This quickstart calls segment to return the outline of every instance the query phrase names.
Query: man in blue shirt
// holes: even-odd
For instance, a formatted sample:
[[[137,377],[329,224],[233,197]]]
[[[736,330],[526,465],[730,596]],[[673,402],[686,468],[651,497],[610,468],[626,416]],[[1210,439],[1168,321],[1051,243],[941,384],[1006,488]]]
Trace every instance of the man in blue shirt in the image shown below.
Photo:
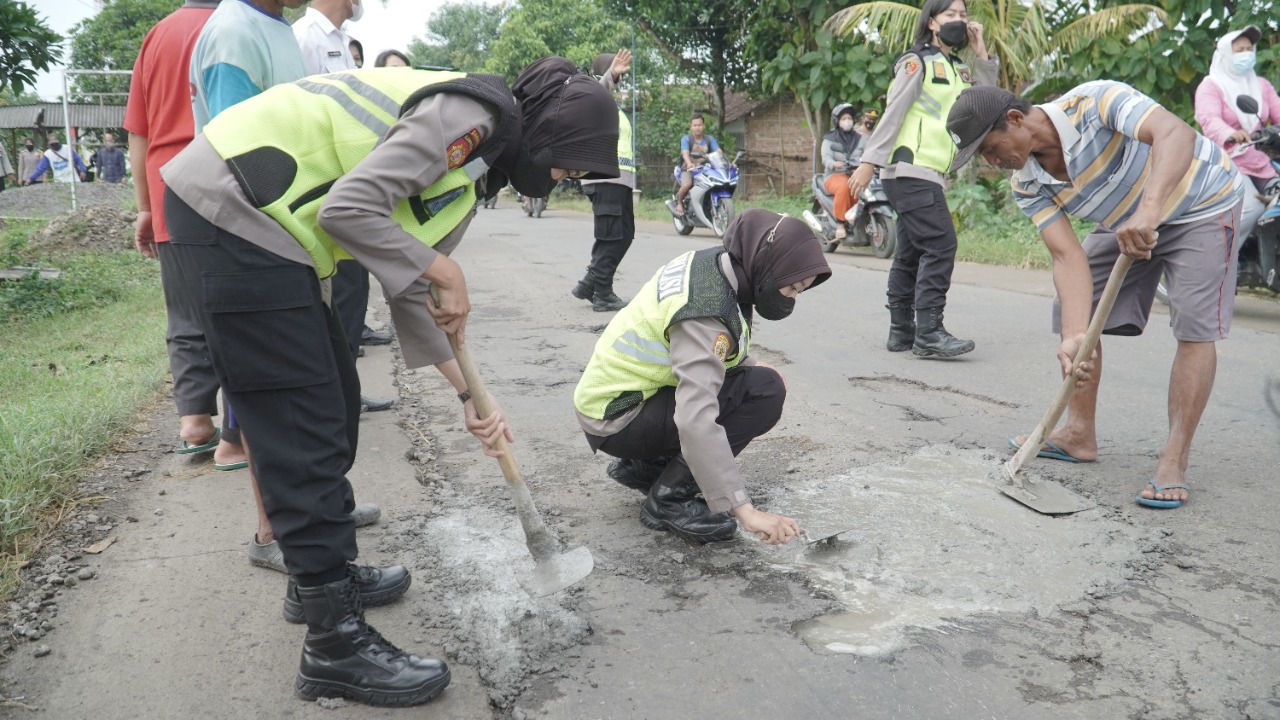
[[[123,150],[117,146],[113,134],[104,134],[104,145],[96,152],[96,164],[99,169],[101,179],[105,182],[118,184],[123,182],[126,170],[124,154]]]
[[[681,138],[681,153],[683,164],[683,170],[681,174],[681,184],[677,194],[676,203],[676,211],[678,215],[684,215],[684,199],[693,183],[691,171],[699,166],[710,153],[720,150],[718,143],[712,135],[704,135],[705,122],[701,112],[693,115],[690,124],[690,133]]]

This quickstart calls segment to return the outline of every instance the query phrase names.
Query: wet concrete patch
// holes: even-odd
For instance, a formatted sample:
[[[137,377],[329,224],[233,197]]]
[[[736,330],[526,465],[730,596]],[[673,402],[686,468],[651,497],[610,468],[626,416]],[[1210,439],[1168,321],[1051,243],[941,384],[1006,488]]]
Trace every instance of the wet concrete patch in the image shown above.
[[[836,477],[779,488],[770,505],[812,527],[849,527],[833,549],[811,550],[793,546],[760,550],[779,570],[803,574],[809,582],[841,603],[846,611],[797,622],[793,628],[815,652],[886,657],[911,644],[912,633],[922,629],[942,633],[963,629],[965,617],[1002,613],[1052,615],[1061,605],[1125,580],[1128,565],[1150,541],[1139,529],[1093,510],[1058,519],[1037,514],[1000,494],[999,460],[987,453],[941,445],[922,448],[901,464],[888,463],[861,467]]]

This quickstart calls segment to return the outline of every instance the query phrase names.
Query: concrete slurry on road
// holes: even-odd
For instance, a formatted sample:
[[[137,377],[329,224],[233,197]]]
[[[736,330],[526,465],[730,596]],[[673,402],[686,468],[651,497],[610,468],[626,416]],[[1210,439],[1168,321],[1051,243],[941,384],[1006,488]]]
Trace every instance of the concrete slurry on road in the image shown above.
[[[1262,401],[1263,381],[1280,370],[1280,343],[1263,300],[1242,303],[1252,317],[1219,346],[1219,377],[1191,459],[1192,500],[1177,512],[1150,511],[1131,502],[1152,468],[1166,431],[1165,392],[1174,343],[1160,314],[1142,338],[1107,339],[1098,463],[1077,466],[1036,459],[1026,471],[1087,496],[1097,507],[1065,518],[1042,517],[998,493],[1006,438],[1032,428],[1057,389],[1055,339],[1047,330],[1051,281],[1047,273],[961,265],[946,318],[953,333],[977,341],[977,351],[952,362],[930,362],[885,351],[884,262],[842,251],[832,256],[833,279],[800,299],[792,319],[757,325],[752,352],[787,374],[790,397],[780,425],[743,452],[739,462],[756,503],[813,527],[848,529],[834,545],[765,547],[750,538],[697,548],[639,525],[640,496],[605,477],[606,457],[591,455],[573,418],[571,392],[607,319],[567,293],[589,257],[591,219],[553,206],[539,219],[528,219],[513,206],[481,211],[456,256],[466,272],[474,309],[467,334],[471,353],[516,430],[515,451],[546,521],[568,545],[590,547],[597,567],[583,583],[551,598],[528,598],[516,579],[532,567],[498,467],[461,428],[458,402],[433,369],[406,371],[385,349],[372,349],[360,369],[372,394],[400,393],[396,411],[365,416],[353,482],[358,498],[383,504],[383,522],[359,533],[365,560],[406,563],[416,582],[403,601],[370,611],[371,622],[406,647],[445,654],[454,668],[454,685],[420,711],[386,711],[347,704],[352,717],[734,718],[777,715],[808,718],[1280,718],[1277,532],[1265,499],[1280,456],[1276,419]],[[35,659],[24,644],[4,672],[14,694],[53,717],[311,717],[326,712],[290,697],[301,631],[279,619],[280,576],[248,567],[243,550],[254,523],[244,474],[214,473],[167,453],[173,422],[163,407],[140,443],[158,453],[152,474],[113,495],[110,505],[139,517],[95,563],[99,578],[63,597],[48,657]],[[627,298],[667,259],[715,241],[705,232],[679,238],[664,224],[645,223],[619,272],[617,291]]]

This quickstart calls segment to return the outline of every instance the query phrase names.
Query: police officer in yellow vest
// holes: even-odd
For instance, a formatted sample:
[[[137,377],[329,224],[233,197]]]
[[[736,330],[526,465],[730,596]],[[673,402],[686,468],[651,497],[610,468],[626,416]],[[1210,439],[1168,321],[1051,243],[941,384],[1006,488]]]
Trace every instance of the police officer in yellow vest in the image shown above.
[[[860,164],[849,180],[850,191],[857,198],[870,181],[875,168],[880,168],[886,194],[898,217],[898,245],[888,279],[888,304],[891,320],[887,349],[893,353],[910,349],[917,357],[952,357],[974,350],[974,342],[953,337],[943,326],[943,315],[957,247],[956,235],[943,190],[956,147],[945,127],[948,112],[962,90],[974,83],[995,85],[997,62],[987,55],[981,25],[968,20],[965,0],[928,0],[921,10],[916,29],[915,45],[897,60],[884,115],[869,139]],[[973,48],[976,78],[956,54],[967,46]]]
[[[578,417],[591,449],[614,456],[607,473],[621,484],[646,494],[639,519],[647,528],[670,531],[693,544],[734,538],[738,523],[770,544],[787,543],[800,531],[794,519],[755,509],[734,458],[755,438],[769,431],[780,417],[787,389],[780,373],[749,356],[752,315],[781,321],[793,311],[796,295],[826,280],[831,274],[821,245],[804,222],[757,208],[743,212],[724,234],[723,245],[685,253],[663,266],[605,329],[573,395]]]
[[[474,213],[478,187],[491,196],[509,181],[525,194],[542,195],[562,177],[616,177],[616,107],[607,90],[563,58],[545,58],[527,68],[510,90],[501,77],[385,67],[314,76],[273,88],[222,113],[162,171],[168,187],[165,204],[180,285],[195,293],[216,373],[247,436],[265,507],[290,573],[284,608],[286,619],[308,624],[295,689],[301,697],[343,696],[378,705],[411,705],[435,697],[450,680],[445,663],[402,652],[364,624],[363,608],[399,598],[411,583],[403,567],[358,567],[348,472],[357,449],[359,382],[347,342],[329,303],[328,282],[338,259],[353,257],[375,275],[387,294],[408,367],[436,366],[460,394],[467,429],[482,439],[489,455],[498,436],[512,437],[500,410],[479,419],[444,332],[463,333],[470,307],[463,272],[450,257]],[[439,303],[429,302],[431,284],[439,290]]]
[[[617,311],[627,303],[617,296],[613,288],[616,269],[632,243],[635,232],[633,198],[636,168],[632,149],[632,129],[626,114],[618,109],[619,135],[616,159],[620,172],[618,178],[582,182],[583,191],[591,200],[594,219],[595,241],[586,274],[570,291],[574,297],[591,302],[594,312]],[[619,78],[630,69],[632,54],[626,49],[613,53],[602,53],[594,59],[591,71],[610,92],[615,91]]]

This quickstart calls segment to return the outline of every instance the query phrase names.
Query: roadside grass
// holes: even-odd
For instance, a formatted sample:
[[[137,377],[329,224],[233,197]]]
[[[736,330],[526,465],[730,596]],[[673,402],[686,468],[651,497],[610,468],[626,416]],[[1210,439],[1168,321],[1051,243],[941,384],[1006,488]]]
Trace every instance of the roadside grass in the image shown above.
[[[9,224],[3,232],[4,265],[21,264],[53,266],[63,269],[63,277],[48,281],[33,277],[0,283],[0,598],[8,597],[16,587],[18,565],[38,541],[57,510],[76,499],[76,484],[98,455],[106,451],[135,425],[139,411],[155,398],[168,369],[164,339],[166,319],[159,283],[158,264],[135,253],[94,251],[56,259],[39,257],[24,247],[22,233],[30,233],[31,226]]]

